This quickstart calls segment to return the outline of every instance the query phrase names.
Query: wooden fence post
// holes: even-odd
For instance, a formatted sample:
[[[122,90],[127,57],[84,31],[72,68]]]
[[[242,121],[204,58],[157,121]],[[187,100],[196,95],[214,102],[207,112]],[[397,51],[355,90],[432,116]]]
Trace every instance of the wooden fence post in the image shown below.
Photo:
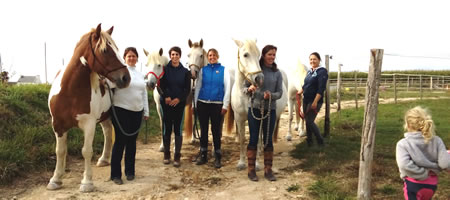
[[[430,76],[430,90],[434,89],[433,88],[433,78],[434,77]]]
[[[420,89],[420,99],[421,101],[423,97],[423,93],[422,86],[423,88],[422,81],[422,75],[419,75],[420,82],[419,80],[420,84],[420,87],[419,85]]]
[[[406,91],[408,92],[409,91],[410,81],[410,77],[408,74],[407,79],[407,87]]]
[[[341,68],[342,64],[338,64],[338,68],[337,81],[337,94],[336,92],[337,98],[337,111],[339,112],[341,109],[341,83],[342,85],[341,78]]]
[[[366,89],[365,100],[365,108],[362,137],[361,141],[360,162],[359,175],[357,199],[362,200],[366,200],[370,199],[371,195],[371,191],[370,189],[372,176],[371,174],[372,170],[373,152],[375,143],[376,125],[378,103],[379,87],[380,83],[382,62],[384,50],[382,49],[371,49],[371,55],[368,78]]]
[[[396,81],[396,74],[393,74],[393,78],[394,90],[394,103],[397,104],[397,89],[396,84],[397,86]]]
[[[327,137],[330,131],[330,96],[329,91],[330,93],[329,87],[330,83],[330,79],[328,77],[326,89],[325,109],[325,113],[324,130],[324,137]],[[325,55],[325,63],[328,74],[329,74],[329,55]]]
[[[355,74],[355,108],[357,111],[358,107],[358,94],[357,87],[358,89],[357,80],[357,76],[358,72],[356,69]]]

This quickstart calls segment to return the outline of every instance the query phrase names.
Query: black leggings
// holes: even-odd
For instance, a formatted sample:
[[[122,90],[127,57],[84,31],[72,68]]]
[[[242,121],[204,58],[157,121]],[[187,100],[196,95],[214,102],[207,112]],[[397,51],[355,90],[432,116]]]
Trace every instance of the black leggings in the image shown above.
[[[170,146],[172,130],[174,131],[175,138],[179,137],[180,139],[182,136],[183,120],[184,114],[185,102],[181,102],[174,107],[170,106],[166,104],[162,101],[161,103],[162,107],[163,125],[163,139],[164,149],[170,151]],[[175,145],[175,151],[176,153],[180,153],[181,147],[181,143]]]
[[[211,119],[211,128],[213,139],[215,153],[220,153],[221,145],[222,130],[223,122],[223,117],[221,114],[223,104],[204,103],[199,101],[197,103],[197,109],[201,130],[200,145],[201,151],[207,151],[208,145],[208,138],[209,122]]]
[[[135,175],[135,166],[136,144],[136,140],[139,132],[131,136],[128,136],[123,133],[119,127],[117,122],[114,116],[111,117],[115,132],[115,140],[112,151],[111,166],[111,178],[121,178],[121,163],[124,150],[125,150],[125,175]],[[139,130],[141,125],[143,115],[143,111],[136,112],[127,110],[119,107],[114,107],[117,118],[118,119],[123,130],[128,133],[133,133]]]

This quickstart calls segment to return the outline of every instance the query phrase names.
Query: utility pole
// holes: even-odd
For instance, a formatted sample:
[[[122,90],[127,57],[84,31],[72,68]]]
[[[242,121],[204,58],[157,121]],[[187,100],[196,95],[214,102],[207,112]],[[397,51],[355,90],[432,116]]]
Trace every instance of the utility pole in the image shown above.
[[[47,78],[47,68],[46,53],[46,42],[44,42],[44,55],[45,69],[45,83],[47,84],[48,83]]]

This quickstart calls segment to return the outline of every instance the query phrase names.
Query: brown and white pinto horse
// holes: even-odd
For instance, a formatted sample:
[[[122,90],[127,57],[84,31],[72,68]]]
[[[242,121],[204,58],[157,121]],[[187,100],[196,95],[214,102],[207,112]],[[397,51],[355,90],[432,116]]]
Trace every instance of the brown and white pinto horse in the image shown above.
[[[93,153],[92,147],[95,131],[96,123],[101,122],[104,134],[104,147],[102,155],[98,161],[97,166],[105,166],[109,164],[111,154],[112,140],[112,124],[108,117],[107,113],[111,105],[110,95],[107,91],[101,79],[106,78],[120,88],[128,87],[130,80],[130,75],[123,61],[119,55],[117,46],[111,37],[113,26],[107,32],[101,31],[101,23],[97,27],[81,37],[75,48],[74,53],[69,63],[64,70],[59,71],[53,83],[50,91],[48,103],[52,119],[52,124],[56,139],[56,152],[57,160],[54,174],[46,188],[53,191],[62,187],[62,176],[65,170],[67,150],[67,134],[69,129],[73,127],[79,127],[84,133],[84,145],[82,149],[82,154],[85,160],[85,169],[80,187],[80,192],[90,192],[94,189],[92,178],[91,160]]]

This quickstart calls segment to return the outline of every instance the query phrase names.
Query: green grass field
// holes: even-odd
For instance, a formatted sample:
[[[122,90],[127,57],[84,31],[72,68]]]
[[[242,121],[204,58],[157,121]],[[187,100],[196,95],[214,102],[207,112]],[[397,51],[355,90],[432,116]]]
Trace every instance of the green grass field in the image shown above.
[[[339,113],[333,113],[330,118],[331,124],[330,136],[326,140],[326,148],[312,147],[308,149],[306,142],[298,145],[295,150],[291,152],[293,157],[297,158],[303,161],[299,167],[316,175],[316,181],[308,187],[308,192],[319,199],[356,199],[356,190],[358,185],[359,156],[361,139],[364,108],[358,110],[352,109],[343,110]],[[403,136],[403,116],[407,109],[420,105],[429,108],[432,113],[433,119],[435,123],[437,135],[441,137],[448,148],[450,144],[450,100],[446,99],[437,100],[417,101],[404,103],[381,105],[378,108],[373,170],[372,175],[372,195],[373,199],[402,199],[402,185],[395,159],[395,150],[396,144]],[[443,172],[439,176],[439,181],[438,190],[433,199],[450,199],[450,173]],[[323,127],[323,121],[319,123],[319,127]]]
[[[55,154],[55,137],[51,125],[51,118],[49,113],[47,101],[50,88],[50,85],[35,85],[7,86],[0,84],[0,184],[6,184],[21,174],[30,170],[44,170],[53,171],[56,161]],[[151,91],[149,97],[150,115],[152,119],[148,121],[147,127],[144,123],[139,134],[139,140],[144,141],[146,129],[150,137],[160,132],[159,121],[156,111]],[[80,129],[74,128],[68,132],[68,154],[82,159],[81,151],[84,137]],[[95,155],[93,160],[97,159],[100,155],[103,148],[103,134],[100,125],[97,124],[93,147]]]

